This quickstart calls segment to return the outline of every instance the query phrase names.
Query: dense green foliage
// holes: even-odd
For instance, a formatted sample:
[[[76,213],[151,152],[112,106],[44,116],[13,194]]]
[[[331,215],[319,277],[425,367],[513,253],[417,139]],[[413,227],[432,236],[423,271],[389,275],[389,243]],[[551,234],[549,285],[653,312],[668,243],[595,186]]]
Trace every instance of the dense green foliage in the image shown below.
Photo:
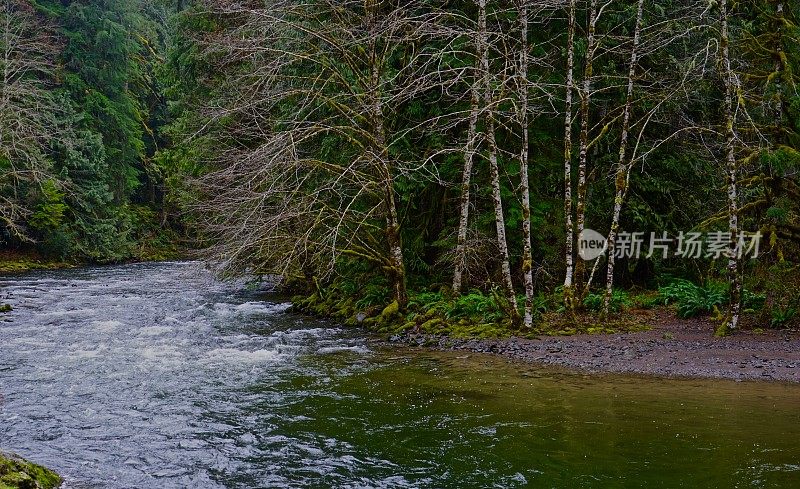
[[[513,320],[509,294],[503,293],[503,254],[497,225],[499,199],[514,287],[523,288],[526,264],[522,223],[529,219],[533,229],[531,264],[536,288],[528,304],[536,317],[537,298],[559,295],[565,270],[564,121],[568,45],[567,22],[570,2],[527,4],[528,36],[521,42],[522,2],[486,1],[487,72],[481,68],[481,2],[315,2],[306,3],[250,2],[242,5],[206,0],[185,13],[168,58],[175,102],[170,130],[176,145],[162,156],[177,171],[191,178],[179,194],[211,255],[233,273],[253,267],[261,273],[280,273],[332,307],[328,312],[378,311],[394,300],[409,313],[432,306],[444,320],[462,310],[476,322]],[[727,14],[708,2],[643,2],[642,29],[628,104],[625,89],[636,19],[636,5],[619,1],[606,6],[594,26],[594,57],[587,56],[592,2],[576,2],[571,154],[573,183],[584,170],[587,182],[572,189],[570,212],[592,229],[607,233],[620,177],[616,175],[623,130],[628,132],[627,160],[619,229],[677,237],[679,233],[728,231],[728,149],[736,160],[738,229],[763,234],[759,258],[740,262],[747,289],[761,294],[743,293],[743,310],[771,325],[788,324],[798,304],[786,287],[769,287],[779,277],[796,277],[800,251],[800,158],[799,31],[796,1],[764,1],[733,5]],[[612,311],[674,302],[683,318],[725,311],[731,299],[726,255],[677,257],[670,254],[619,258],[607,307]],[[574,280],[581,308],[602,312],[605,260],[578,263]],[[469,201],[463,288],[475,292],[463,296],[452,289],[463,195]],[[729,48],[736,109],[729,119],[736,138],[726,143],[725,76],[721,38]],[[527,117],[520,124],[519,52],[527,48]],[[634,286],[655,290],[661,285],[661,295],[635,301],[622,290]],[[403,275],[392,255],[392,235],[400,228]],[[463,170],[474,134],[475,168],[465,184]],[[530,211],[525,210],[520,190],[524,178],[530,183]],[[492,158],[499,166],[499,197],[493,192]],[[519,173],[525,152],[530,155],[529,175]],[[406,297],[396,282],[405,281],[412,293]],[[480,113],[471,128],[469,113],[477,106]],[[624,110],[630,110],[630,122],[623,126]]]
[[[158,3],[142,0],[110,1],[3,0],[2,21],[21,28],[21,36],[6,35],[1,42],[14,54],[8,65],[34,63],[35,70],[20,70],[3,82],[3,90],[20,90],[22,86],[31,94],[5,106],[4,114],[35,114],[36,122],[25,133],[30,150],[10,155],[9,162],[14,169],[1,180],[0,196],[13,204],[13,212],[1,212],[0,242],[8,249],[28,250],[32,248],[54,260],[114,262],[157,253],[163,243],[153,244],[163,232],[163,173],[154,162],[154,156],[163,143],[159,129],[165,122],[165,101],[156,78],[166,40],[163,23],[168,11]],[[19,137],[6,127],[3,142],[11,146]]]
[[[758,321],[775,326],[792,325],[800,308],[795,290],[800,259],[800,33],[797,0],[767,0],[733,4],[714,2],[610,2],[599,11],[597,2],[430,1],[292,1],[3,0],[5,18],[22,27],[2,39],[32,65],[20,77],[4,79],[3,120],[19,122],[0,126],[0,231],[5,248],[33,248],[54,258],[103,262],[151,256],[175,243],[169,228],[186,230],[225,273],[279,274],[335,310],[376,314],[395,301],[403,314],[437,309],[444,320],[520,325],[521,316],[540,318],[544,312],[616,312],[668,302],[684,317],[724,313],[734,301]],[[737,230],[763,233],[759,257],[732,265],[725,255],[620,257],[606,281],[607,258],[584,262],[576,254],[581,225],[609,235],[609,229],[649,234],[730,231],[735,213]],[[654,291],[644,300],[624,291],[632,287]],[[574,39],[569,33],[571,5],[574,9]]]

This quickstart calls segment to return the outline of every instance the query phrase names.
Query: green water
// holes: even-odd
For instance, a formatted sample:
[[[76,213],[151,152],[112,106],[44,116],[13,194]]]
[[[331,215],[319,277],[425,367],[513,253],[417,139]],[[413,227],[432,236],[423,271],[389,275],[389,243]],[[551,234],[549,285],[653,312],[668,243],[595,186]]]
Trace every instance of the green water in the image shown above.
[[[485,356],[411,351],[399,355],[388,352],[365,372],[331,378],[324,395],[310,395],[291,409],[310,418],[293,424],[285,431],[289,437],[311,432],[345,441],[363,452],[415,471],[410,481],[432,487],[508,487],[529,485],[539,487],[800,487],[800,387],[791,385],[601,376],[539,368]],[[295,387],[303,388],[303,380],[297,378]]]

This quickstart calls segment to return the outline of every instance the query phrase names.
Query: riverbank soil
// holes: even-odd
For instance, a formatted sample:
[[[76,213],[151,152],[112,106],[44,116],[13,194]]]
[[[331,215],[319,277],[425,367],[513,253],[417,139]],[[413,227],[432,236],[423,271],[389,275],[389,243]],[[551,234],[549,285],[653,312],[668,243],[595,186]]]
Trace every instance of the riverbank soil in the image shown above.
[[[712,336],[716,323],[707,319],[680,320],[669,310],[657,311],[650,322],[651,328],[646,331],[611,334],[578,334],[570,336],[544,336],[533,339],[514,337],[502,339],[476,339],[428,338],[423,340],[421,336],[409,335],[403,339],[425,344],[437,349],[489,353],[540,364],[563,366],[593,372],[607,372],[641,374],[671,377],[706,378],[720,378],[740,380],[762,380],[800,382],[800,332],[789,330],[760,330],[738,331],[729,336],[720,338]]]
[[[41,466],[26,461],[14,455],[0,452],[0,489],[52,489],[58,487],[62,483],[62,479],[55,473]]]

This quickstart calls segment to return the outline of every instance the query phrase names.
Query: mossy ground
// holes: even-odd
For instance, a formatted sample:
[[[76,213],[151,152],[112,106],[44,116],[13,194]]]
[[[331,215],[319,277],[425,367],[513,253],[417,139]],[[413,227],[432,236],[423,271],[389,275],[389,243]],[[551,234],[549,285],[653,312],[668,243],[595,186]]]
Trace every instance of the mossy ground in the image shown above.
[[[35,253],[29,252],[0,252],[0,273],[20,273],[35,270],[59,269],[75,267],[75,264],[59,260],[47,259]]]
[[[489,296],[469,295],[456,298],[449,298],[428,293],[412,294],[409,305],[403,313],[396,302],[383,306],[359,307],[353,298],[337,293],[334,288],[323,292],[318,291],[309,296],[294,296],[293,301],[296,310],[318,316],[339,319],[350,325],[362,325],[373,331],[390,336],[408,334],[421,334],[439,337],[444,336],[456,339],[491,339],[495,338],[552,336],[582,334],[606,334],[649,330],[650,311],[628,311],[623,315],[614,315],[600,323],[594,314],[584,314],[574,318],[562,312],[544,312],[539,315],[532,329],[514,328],[509,318],[503,314],[502,306]]]
[[[62,483],[62,479],[58,475],[46,468],[26,461],[16,456],[0,452],[0,489],[52,489],[57,487]]]
[[[35,270],[51,270],[72,268],[89,263],[76,260],[61,260],[47,257],[32,251],[5,251],[0,253],[0,273],[9,274],[22,273]],[[155,241],[142,246],[135,250],[135,255],[126,261],[135,262],[154,262],[176,260],[184,258],[187,254],[187,250],[172,242]]]

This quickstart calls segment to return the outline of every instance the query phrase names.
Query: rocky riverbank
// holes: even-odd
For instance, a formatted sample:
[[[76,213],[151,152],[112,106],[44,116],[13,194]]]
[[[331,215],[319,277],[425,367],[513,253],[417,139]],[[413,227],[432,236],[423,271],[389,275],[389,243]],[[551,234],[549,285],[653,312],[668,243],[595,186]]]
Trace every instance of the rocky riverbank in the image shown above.
[[[759,330],[741,331],[720,339],[712,335],[716,324],[708,319],[679,320],[664,311],[650,322],[652,328],[648,331],[611,334],[578,334],[570,336],[542,336],[538,338],[458,339],[411,333],[393,336],[390,341],[408,343],[438,349],[494,354],[517,360],[574,368],[590,372],[608,372],[670,377],[800,382],[800,331]]]
[[[3,452],[0,452],[0,489],[52,489],[60,486],[63,480],[56,474],[48,469],[33,463],[27,461],[15,455]]]

